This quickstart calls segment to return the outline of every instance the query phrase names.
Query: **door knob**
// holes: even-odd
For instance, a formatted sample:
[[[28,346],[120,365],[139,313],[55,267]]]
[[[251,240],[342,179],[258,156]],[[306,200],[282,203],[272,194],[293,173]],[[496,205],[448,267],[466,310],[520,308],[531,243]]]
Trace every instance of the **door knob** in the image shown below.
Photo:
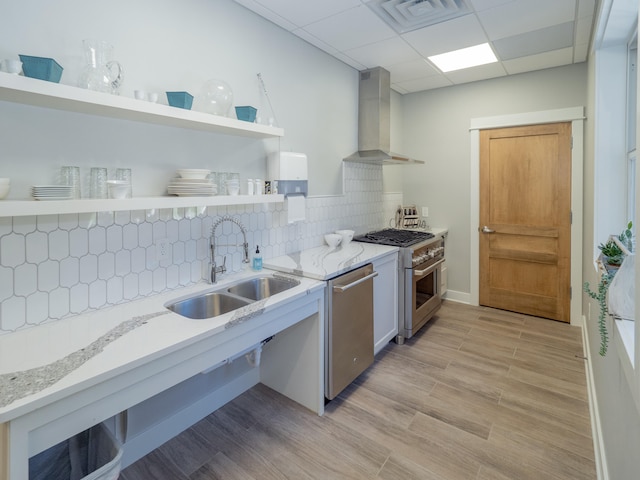
[[[484,227],[483,225],[481,232],[484,233],[494,233],[495,231],[496,230],[491,229],[485,225]]]

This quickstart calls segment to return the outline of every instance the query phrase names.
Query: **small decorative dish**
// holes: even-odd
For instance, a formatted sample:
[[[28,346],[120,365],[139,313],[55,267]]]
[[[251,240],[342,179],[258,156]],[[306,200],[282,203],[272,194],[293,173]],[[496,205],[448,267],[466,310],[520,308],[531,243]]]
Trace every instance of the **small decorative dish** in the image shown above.
[[[187,92],[183,91],[177,92],[166,92],[167,99],[170,106],[181,108],[189,110],[191,109],[193,101],[193,96]]]
[[[236,106],[235,109],[237,118],[240,120],[249,122],[254,123],[256,118],[257,109],[251,106]]]
[[[22,63],[22,69],[25,76],[42,80],[59,83],[63,69],[54,59],[50,58],[30,56],[20,54],[19,56]]]

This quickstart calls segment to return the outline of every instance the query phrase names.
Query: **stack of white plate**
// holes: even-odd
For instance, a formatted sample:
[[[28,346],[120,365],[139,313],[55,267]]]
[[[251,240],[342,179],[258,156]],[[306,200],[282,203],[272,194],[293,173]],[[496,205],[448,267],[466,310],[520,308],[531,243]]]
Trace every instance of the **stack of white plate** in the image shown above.
[[[167,190],[170,195],[187,196],[213,196],[217,194],[217,186],[209,179],[174,178],[168,185]]]
[[[61,185],[40,185],[36,186],[32,186],[32,197],[37,200],[65,200],[73,198],[73,186]]]

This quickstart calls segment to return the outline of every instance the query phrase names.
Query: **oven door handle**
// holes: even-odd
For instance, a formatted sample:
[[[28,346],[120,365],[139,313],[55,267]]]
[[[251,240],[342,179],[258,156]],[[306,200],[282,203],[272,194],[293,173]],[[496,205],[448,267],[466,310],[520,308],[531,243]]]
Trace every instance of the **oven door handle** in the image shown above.
[[[341,293],[355,286],[371,279],[378,276],[378,272],[374,270],[374,272],[368,275],[349,284],[342,286],[335,286],[333,287],[333,291],[337,293]]]
[[[445,260],[444,258],[440,260],[439,260],[425,269],[421,270],[414,270],[414,276],[422,277],[423,276],[429,273],[435,269],[438,265],[442,264]]]

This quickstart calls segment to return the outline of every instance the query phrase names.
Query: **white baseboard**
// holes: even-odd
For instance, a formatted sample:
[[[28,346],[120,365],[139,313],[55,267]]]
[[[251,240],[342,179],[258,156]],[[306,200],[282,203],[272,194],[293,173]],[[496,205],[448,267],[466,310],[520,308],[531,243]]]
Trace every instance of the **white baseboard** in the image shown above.
[[[448,289],[443,297],[444,299],[460,303],[470,304],[471,298],[471,294],[463,292],[455,291]]]
[[[606,452],[602,435],[602,429],[595,386],[594,375],[592,365],[592,360],[589,342],[588,327],[588,323],[586,318],[583,314],[582,319],[583,349],[586,360],[586,378],[588,394],[590,416],[592,431],[597,478],[599,480],[609,480],[608,469],[606,458]]]
[[[259,369],[253,368],[217,389],[204,397],[150,428],[132,438],[128,438],[124,445],[124,452],[122,458],[122,465],[123,469],[207,416],[244,392],[259,383]]]

